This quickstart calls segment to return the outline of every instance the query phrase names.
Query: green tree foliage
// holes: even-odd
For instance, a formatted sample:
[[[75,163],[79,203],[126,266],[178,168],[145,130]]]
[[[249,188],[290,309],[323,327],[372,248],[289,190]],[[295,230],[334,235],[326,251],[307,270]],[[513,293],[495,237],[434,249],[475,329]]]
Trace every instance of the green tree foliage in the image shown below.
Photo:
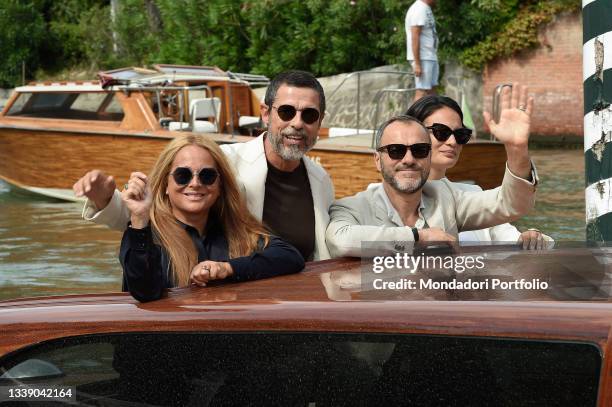
[[[91,20],[95,20],[95,13],[99,13],[107,3],[105,1],[97,0],[65,0],[61,1],[51,2],[49,27],[49,34],[53,41],[60,57],[57,61],[58,64],[66,64],[71,65],[76,64],[88,58],[89,54],[87,49],[90,42],[83,40],[89,38],[93,40],[89,34],[96,27],[90,25]],[[98,19],[103,19],[105,15],[100,15]]]
[[[461,51],[460,60],[464,65],[473,69],[480,69],[488,62],[499,57],[509,56],[520,50],[538,45],[538,28],[552,20],[558,13],[577,11],[581,9],[581,3],[574,0],[548,0],[538,1],[532,0],[522,3],[516,13],[516,17],[505,22],[499,33],[490,34],[480,41],[470,44]]]
[[[233,0],[209,0],[205,2],[197,0],[157,0],[163,21],[163,31],[161,35],[161,44],[159,52],[155,56],[159,62],[202,65],[216,65],[232,71],[249,71],[250,65],[245,56],[249,43],[245,30],[246,22],[243,18],[242,9],[245,5],[243,1]]]
[[[116,16],[114,22],[110,19],[111,36],[106,39],[107,43],[113,44],[112,30],[116,33],[115,38],[117,49],[117,55],[108,55],[106,61],[107,67],[117,67],[117,65],[142,65],[152,62],[151,57],[157,54],[159,47],[159,42],[157,36],[159,33],[153,23],[146,6],[146,2],[142,0],[120,0]]]
[[[248,50],[248,56],[253,62],[253,71],[270,75],[289,68],[310,70],[318,75],[326,75],[355,70],[365,69],[381,64],[398,62],[404,59],[405,45],[403,22],[406,6],[397,1],[321,0],[290,1],[276,0],[256,1],[248,2],[249,25],[248,29],[251,45]]]
[[[113,46],[113,26],[111,16],[110,7],[97,4],[83,14],[79,22],[79,29],[84,49],[85,57],[84,62],[93,68],[102,69],[116,68],[124,63],[119,53],[115,53]]]
[[[84,65],[96,69],[109,69],[123,66],[168,63],[202,65],[215,65],[228,70],[259,73],[271,76],[285,69],[306,69],[320,76],[370,68],[374,66],[405,62],[406,44],[404,22],[406,12],[412,1],[390,0],[117,0],[118,7],[115,19],[111,18],[110,0],[3,0],[0,4],[0,44],[4,57],[0,65],[0,80],[5,84],[17,83],[21,62],[25,60],[31,73],[40,65],[46,70],[75,65]],[[580,3],[574,0],[438,0],[434,11],[438,25],[441,58],[455,57],[471,68],[480,69],[489,61],[497,57],[508,55],[537,43],[537,29],[562,11],[580,10]]]
[[[39,66],[39,50],[44,41],[45,31],[45,23],[42,11],[42,3],[38,1],[4,0],[0,7],[0,54],[0,86],[10,86],[21,83],[22,69],[22,62],[28,67],[27,76]]]

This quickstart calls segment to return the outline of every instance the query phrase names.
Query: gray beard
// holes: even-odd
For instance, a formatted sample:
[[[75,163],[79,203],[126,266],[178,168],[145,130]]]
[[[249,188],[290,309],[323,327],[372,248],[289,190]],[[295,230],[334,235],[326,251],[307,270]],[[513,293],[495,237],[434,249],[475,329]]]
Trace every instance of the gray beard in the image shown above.
[[[382,174],[384,181],[397,191],[402,193],[411,194],[416,192],[422,188],[426,182],[429,174],[425,174],[421,173],[423,175],[418,183],[415,181],[410,183],[406,185],[400,185],[398,181],[390,174],[383,168]]]
[[[283,141],[284,136],[282,131],[280,134],[275,134],[270,130],[270,126],[268,126],[267,136],[271,144],[273,150],[283,159],[289,161],[296,161],[302,159],[305,154],[314,146],[314,141],[311,145],[307,144],[303,150],[298,145],[284,146]],[[296,132],[303,136],[306,141],[307,135],[303,132]]]

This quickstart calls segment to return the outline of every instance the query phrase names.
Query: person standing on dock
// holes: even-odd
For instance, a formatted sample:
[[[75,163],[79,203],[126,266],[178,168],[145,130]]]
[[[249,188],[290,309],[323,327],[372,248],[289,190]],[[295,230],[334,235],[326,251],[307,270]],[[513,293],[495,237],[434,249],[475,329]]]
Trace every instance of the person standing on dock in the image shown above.
[[[328,210],[334,198],[333,185],[329,176],[323,168],[304,155],[315,145],[325,110],[325,96],[322,86],[311,73],[303,71],[287,71],[277,75],[269,84],[261,110],[262,120],[267,126],[267,131],[252,141],[243,143],[225,144],[221,146],[242,185],[249,211],[276,235],[295,246],[306,260],[321,260],[330,258],[325,242],[325,232],[329,219]],[[123,202],[113,179],[98,170],[88,172],[74,184],[73,189],[77,196],[86,196],[88,200],[83,211],[83,218],[115,229],[124,230],[129,222],[129,212]],[[147,177],[140,172],[141,180],[131,178],[129,186],[144,189]]]
[[[436,0],[416,0],[410,7],[407,12],[405,19],[405,28],[407,40],[407,60],[411,62],[415,77],[415,84],[416,90],[414,100],[415,101],[428,94],[435,94],[438,83],[439,67],[437,55],[438,39],[432,7],[436,5]]]

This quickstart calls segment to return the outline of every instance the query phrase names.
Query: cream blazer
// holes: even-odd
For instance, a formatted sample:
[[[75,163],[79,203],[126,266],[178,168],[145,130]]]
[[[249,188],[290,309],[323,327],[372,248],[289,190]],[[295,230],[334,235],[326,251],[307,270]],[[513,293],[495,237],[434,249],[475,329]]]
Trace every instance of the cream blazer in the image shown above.
[[[460,232],[458,237],[460,242],[494,242],[513,243],[517,242],[521,234],[521,232],[515,227],[509,223],[504,223],[490,228],[467,231]],[[481,187],[477,185],[451,181],[446,178],[442,178],[441,180],[453,187],[463,191],[482,191]],[[542,234],[544,240],[548,249],[554,248],[554,239],[546,234]]]
[[[456,237],[460,231],[481,229],[512,221],[528,213],[535,203],[535,184],[515,176],[507,169],[501,187],[490,190],[466,192],[441,181],[427,181],[422,190],[422,215],[429,227],[437,227]],[[377,242],[374,249],[385,251],[411,251],[414,239],[411,229],[390,219],[383,197],[384,191],[382,184],[372,184],[368,189],[353,196],[335,201],[330,210],[331,219],[326,234],[328,248],[332,257],[368,255],[362,249],[363,242]],[[536,181],[538,177],[533,170],[532,175]]]
[[[267,174],[267,163],[264,147],[264,134],[246,143],[237,143],[220,145],[233,167],[238,180],[242,185],[246,198],[248,209],[258,220],[262,221],[265,192],[265,185]],[[303,158],[309,179],[313,200],[315,220],[315,250],[313,254],[314,260],[322,260],[331,258],[325,242],[325,233],[329,220],[329,210],[334,198],[334,191],[332,182],[326,171],[307,157]],[[83,218],[96,223],[105,225],[115,230],[124,230],[129,220],[129,212],[121,199],[120,193],[116,190],[110,202],[103,210],[99,211],[91,202],[87,201],[83,210]],[[286,221],[291,222],[291,218]]]

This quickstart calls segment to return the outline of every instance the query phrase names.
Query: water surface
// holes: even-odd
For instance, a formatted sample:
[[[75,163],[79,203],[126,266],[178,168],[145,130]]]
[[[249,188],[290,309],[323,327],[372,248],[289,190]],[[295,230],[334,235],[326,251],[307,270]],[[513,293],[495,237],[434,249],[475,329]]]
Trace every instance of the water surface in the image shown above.
[[[74,293],[118,291],[121,287],[121,270],[117,257],[120,233],[81,220],[81,204],[64,202],[41,198],[13,190],[5,183],[0,180],[0,299],[20,297]]]

